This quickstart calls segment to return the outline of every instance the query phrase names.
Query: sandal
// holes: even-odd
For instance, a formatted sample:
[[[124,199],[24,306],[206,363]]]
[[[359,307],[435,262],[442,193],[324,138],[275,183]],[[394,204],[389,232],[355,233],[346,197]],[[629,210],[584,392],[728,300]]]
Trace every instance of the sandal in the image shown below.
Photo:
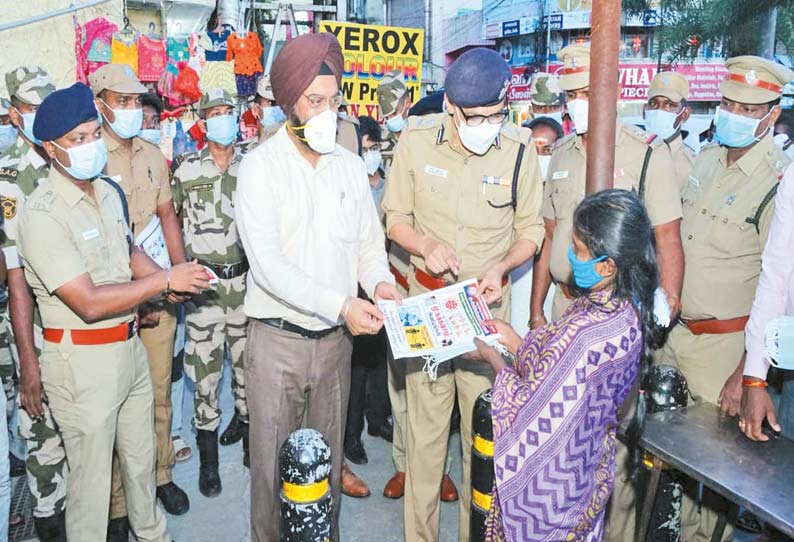
[[[193,452],[191,447],[187,444],[181,436],[173,436],[172,439],[175,451],[175,459],[177,462],[181,462],[189,460],[192,456]]]

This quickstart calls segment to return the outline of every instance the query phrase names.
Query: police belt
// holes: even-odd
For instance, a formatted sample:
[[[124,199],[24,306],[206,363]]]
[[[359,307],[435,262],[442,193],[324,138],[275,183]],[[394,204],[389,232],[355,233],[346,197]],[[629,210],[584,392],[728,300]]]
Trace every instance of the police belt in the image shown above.
[[[749,319],[749,315],[725,320],[712,319],[694,320],[681,319],[682,324],[686,326],[694,335],[711,334],[725,334],[743,331]]]
[[[429,290],[434,291],[451,285],[453,284],[442,278],[434,277],[425,271],[417,267],[414,267],[415,276],[418,283]],[[506,287],[509,281],[508,275],[502,276],[502,288]]]
[[[258,318],[257,321],[269,326],[289,332],[297,334],[304,338],[316,340],[321,339],[333,333],[341,328],[343,326],[336,326],[331,328],[320,330],[309,330],[291,323],[283,319],[271,318]]]
[[[238,277],[242,275],[249,270],[249,264],[246,257],[244,255],[240,262],[233,264],[215,264],[200,260],[199,261],[200,264],[209,268],[221,279],[230,279]]]
[[[61,343],[66,333],[69,333],[72,344],[77,345],[100,345],[126,341],[133,337],[137,332],[137,319],[108,328],[90,329],[74,329],[70,330],[51,328],[43,328],[43,335],[44,340],[55,343]]]

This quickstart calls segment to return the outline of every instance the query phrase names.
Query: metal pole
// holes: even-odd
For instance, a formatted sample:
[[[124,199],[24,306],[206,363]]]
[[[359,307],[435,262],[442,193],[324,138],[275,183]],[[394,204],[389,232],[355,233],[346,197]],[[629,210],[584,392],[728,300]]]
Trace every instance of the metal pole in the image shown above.
[[[71,13],[76,11],[108,2],[109,0],[91,0],[84,3],[71,6],[28,18],[7,23],[0,25],[0,31],[8,30],[14,28],[37,22],[65,14]]]
[[[618,58],[620,42],[621,0],[600,0],[593,3],[592,20],[592,32],[589,97],[589,126],[587,134],[586,181],[586,194],[613,188],[619,69]]]
[[[546,0],[546,24],[547,28],[546,43],[546,73],[549,73],[550,65],[550,51],[551,29],[551,18],[550,7],[551,3],[550,0]]]

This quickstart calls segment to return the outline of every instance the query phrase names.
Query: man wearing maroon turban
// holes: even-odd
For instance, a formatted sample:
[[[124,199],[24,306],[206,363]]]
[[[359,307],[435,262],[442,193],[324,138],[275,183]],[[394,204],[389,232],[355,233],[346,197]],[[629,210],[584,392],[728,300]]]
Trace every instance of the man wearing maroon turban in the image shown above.
[[[303,426],[319,430],[330,444],[332,464],[330,480],[334,503],[334,519],[330,532],[321,534],[339,542],[338,521],[344,429],[350,383],[351,334],[375,334],[383,327],[383,316],[375,305],[356,296],[359,282],[371,299],[400,299],[386,261],[384,235],[370,193],[366,168],[360,158],[335,143],[343,61],[340,45],[330,33],[299,36],[285,44],[274,62],[270,75],[274,97],[289,119],[279,131],[247,154],[240,165],[234,205],[238,229],[250,264],[244,308],[250,322],[246,350],[246,378],[253,391],[249,397],[251,473],[251,528],[253,542],[279,542],[280,504],[279,449],[291,432]]]

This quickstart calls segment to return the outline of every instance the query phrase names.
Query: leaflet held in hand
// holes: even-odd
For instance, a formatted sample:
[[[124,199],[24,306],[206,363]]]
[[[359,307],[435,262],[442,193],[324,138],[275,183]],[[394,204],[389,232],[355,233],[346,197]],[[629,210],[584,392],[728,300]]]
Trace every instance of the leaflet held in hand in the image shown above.
[[[155,216],[139,234],[135,239],[135,245],[163,269],[167,269],[171,267],[171,262],[159,217]]]

